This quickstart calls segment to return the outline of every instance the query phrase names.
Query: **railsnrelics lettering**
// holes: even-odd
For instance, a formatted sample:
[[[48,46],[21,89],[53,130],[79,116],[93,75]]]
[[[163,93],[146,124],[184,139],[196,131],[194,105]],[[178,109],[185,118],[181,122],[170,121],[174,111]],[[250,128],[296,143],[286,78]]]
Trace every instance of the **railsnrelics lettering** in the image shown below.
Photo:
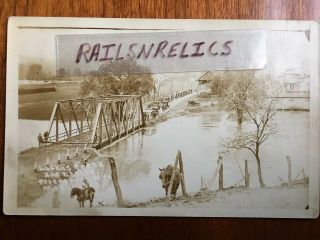
[[[92,61],[97,61],[101,62],[118,60],[122,60],[127,57],[135,59],[164,58],[190,58],[201,57],[205,55],[212,57],[221,56],[229,56],[232,52],[232,46],[233,40],[229,40],[222,43],[215,41],[209,43],[204,41],[192,43],[186,42],[179,42],[171,43],[166,40],[164,40],[157,43],[145,44],[131,43],[127,49],[123,47],[122,43],[111,43],[107,44],[97,43],[93,45],[89,43],[82,43],[79,47],[76,58],[76,64],[82,61],[89,63]],[[111,54],[109,49],[116,49],[115,53]]]
[[[242,30],[240,31],[187,31],[165,32],[128,32],[101,34],[85,34],[59,35],[56,37],[57,57],[57,74],[61,76],[84,75],[91,75],[95,74],[101,65],[125,61],[129,59],[144,67],[144,73],[161,73],[194,72],[221,70],[230,70],[263,69],[266,64],[266,32],[263,30]],[[122,72],[130,73],[134,73],[135,69],[121,69]]]

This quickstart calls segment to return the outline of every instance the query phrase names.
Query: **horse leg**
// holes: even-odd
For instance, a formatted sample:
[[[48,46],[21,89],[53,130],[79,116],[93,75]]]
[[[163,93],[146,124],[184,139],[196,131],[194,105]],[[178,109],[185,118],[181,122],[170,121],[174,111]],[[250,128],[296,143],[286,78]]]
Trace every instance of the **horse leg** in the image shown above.
[[[93,193],[90,197],[90,207],[92,207],[93,199],[94,199],[94,195]]]
[[[81,209],[81,201],[77,201],[79,202],[79,206]]]
[[[168,192],[168,188],[165,188],[166,196],[167,198]]]

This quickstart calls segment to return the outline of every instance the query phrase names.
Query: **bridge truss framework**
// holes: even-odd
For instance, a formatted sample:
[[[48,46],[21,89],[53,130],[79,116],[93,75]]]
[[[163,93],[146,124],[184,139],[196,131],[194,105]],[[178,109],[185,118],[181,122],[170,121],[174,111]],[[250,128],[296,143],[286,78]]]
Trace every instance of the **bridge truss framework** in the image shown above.
[[[49,127],[47,132],[47,136],[44,140],[45,144],[55,143],[86,144],[96,148],[101,148],[145,126],[145,122],[141,97],[140,95],[108,95],[97,98],[90,98],[72,99],[56,102],[53,109],[49,123]]]

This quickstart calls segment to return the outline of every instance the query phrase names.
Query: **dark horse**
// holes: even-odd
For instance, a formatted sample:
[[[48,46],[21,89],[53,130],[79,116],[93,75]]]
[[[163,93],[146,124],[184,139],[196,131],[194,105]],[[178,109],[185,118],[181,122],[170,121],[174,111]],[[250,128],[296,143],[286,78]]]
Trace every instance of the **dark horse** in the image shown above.
[[[159,167],[160,173],[159,178],[160,178],[162,182],[162,186],[165,190],[166,194],[167,197],[168,193],[168,189],[170,184],[171,177],[174,169],[172,165],[169,165],[165,168],[160,169]],[[171,191],[171,196],[175,197],[178,188],[181,180],[181,177],[178,169],[176,169],[175,175]]]
[[[71,197],[72,199],[75,195],[77,196],[77,200],[79,203],[80,208],[83,207],[84,207],[84,202],[87,200],[91,201],[90,202],[90,207],[92,207],[92,203],[94,198],[95,190],[94,188],[90,187],[87,189],[87,193],[86,195],[86,190],[75,187],[71,189]]]

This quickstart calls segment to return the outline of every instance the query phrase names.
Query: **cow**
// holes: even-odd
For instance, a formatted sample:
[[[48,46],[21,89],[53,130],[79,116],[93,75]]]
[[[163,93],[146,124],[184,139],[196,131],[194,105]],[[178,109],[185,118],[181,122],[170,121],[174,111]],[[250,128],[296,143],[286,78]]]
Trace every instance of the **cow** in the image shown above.
[[[174,170],[173,166],[172,165],[168,165],[167,167],[160,169],[162,168],[159,168],[160,172],[159,179],[161,179],[162,183],[162,186],[165,190],[166,196],[168,196],[168,190],[170,183],[171,177]],[[175,198],[177,190],[180,184],[181,178],[181,176],[178,169],[175,170],[175,175],[172,186],[171,191],[171,197]]]

